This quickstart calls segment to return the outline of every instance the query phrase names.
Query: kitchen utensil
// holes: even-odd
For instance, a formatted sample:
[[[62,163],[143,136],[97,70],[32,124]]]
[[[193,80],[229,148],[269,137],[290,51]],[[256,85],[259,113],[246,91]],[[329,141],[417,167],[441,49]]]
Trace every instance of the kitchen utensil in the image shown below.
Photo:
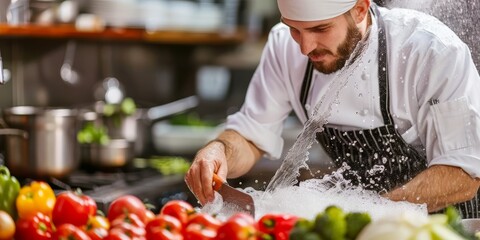
[[[77,72],[73,69],[74,54],[75,54],[76,45],[75,41],[72,40],[68,41],[68,42],[66,47],[64,61],[61,67],[60,72],[61,79],[68,83],[72,84],[76,84],[78,82],[79,76]]]
[[[124,139],[112,139],[106,144],[81,144],[81,156],[82,162],[90,166],[97,168],[113,168],[122,167],[128,163],[133,158],[132,153],[132,148],[131,144],[128,140]]]
[[[94,89],[94,94],[97,101],[103,101],[110,104],[118,104],[124,99],[125,95],[124,88],[118,79],[113,76],[112,57],[113,59],[112,46],[108,45],[104,45],[101,50],[101,55],[103,66],[103,73],[105,77]]]
[[[214,190],[218,192],[222,196],[224,203],[235,205],[241,211],[250,214],[251,216],[255,216],[255,208],[254,204],[253,199],[250,195],[234,188],[229,185],[225,180],[221,179],[218,175],[214,174],[213,177],[213,186]]]
[[[8,135],[4,136],[5,149],[5,161],[13,175],[24,177],[64,177],[79,166],[79,153],[77,145],[76,136],[78,125],[78,119],[76,110],[66,109],[40,108],[29,106],[17,106],[3,110],[3,118],[9,129],[3,128],[3,131],[8,131]],[[26,132],[27,136],[21,132]]]
[[[3,73],[3,63],[1,55],[1,51],[0,53],[0,84],[2,84],[6,83]]]

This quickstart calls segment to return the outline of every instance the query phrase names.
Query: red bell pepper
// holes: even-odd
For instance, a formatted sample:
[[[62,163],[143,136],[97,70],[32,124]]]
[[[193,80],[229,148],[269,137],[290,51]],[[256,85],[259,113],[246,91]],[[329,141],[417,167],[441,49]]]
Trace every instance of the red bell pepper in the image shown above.
[[[16,225],[15,240],[44,240],[51,239],[53,234],[53,225],[51,219],[46,215],[40,212],[25,218],[21,218],[17,220]]]
[[[258,229],[260,233],[260,239],[266,240],[270,239],[281,240],[288,240],[290,233],[298,219],[298,217],[293,215],[285,214],[275,214],[267,214],[262,217],[258,220]]]

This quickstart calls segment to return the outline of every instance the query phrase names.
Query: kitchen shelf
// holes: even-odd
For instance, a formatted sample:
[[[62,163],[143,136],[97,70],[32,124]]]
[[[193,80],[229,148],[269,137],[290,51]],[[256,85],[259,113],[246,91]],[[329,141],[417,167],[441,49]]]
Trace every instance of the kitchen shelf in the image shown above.
[[[0,38],[56,38],[60,39],[65,38],[87,39],[96,40],[112,40],[135,41],[141,41],[153,43],[172,44],[233,44],[240,43],[246,40],[246,32],[239,30],[231,34],[225,35],[218,32],[200,32],[178,31],[160,31],[148,32],[144,29],[136,28],[107,28],[102,31],[79,31],[72,25],[23,25],[15,26],[4,24],[0,24]]]

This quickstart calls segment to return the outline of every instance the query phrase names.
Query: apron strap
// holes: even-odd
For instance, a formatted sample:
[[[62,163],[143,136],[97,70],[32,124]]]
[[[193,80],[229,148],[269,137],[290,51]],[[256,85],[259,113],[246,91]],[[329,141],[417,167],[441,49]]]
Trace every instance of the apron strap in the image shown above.
[[[305,114],[307,120],[309,119],[309,115],[305,106],[306,104],[309,91],[309,90],[311,86],[313,71],[313,65],[310,60],[308,60],[307,65],[305,72],[301,90],[300,97],[300,101]]]
[[[389,89],[388,72],[387,47],[385,28],[384,23],[377,6],[375,3],[372,3],[371,9],[373,9],[372,13],[376,16],[378,28],[378,67],[379,83],[380,105],[382,115],[383,119],[385,125],[392,124],[394,123],[391,115],[390,108],[390,99],[389,95],[390,93]]]

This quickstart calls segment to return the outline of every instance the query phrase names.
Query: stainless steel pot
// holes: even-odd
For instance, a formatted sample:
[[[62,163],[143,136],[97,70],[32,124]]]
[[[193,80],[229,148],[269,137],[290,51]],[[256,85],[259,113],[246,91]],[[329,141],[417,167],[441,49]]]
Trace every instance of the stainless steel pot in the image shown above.
[[[77,141],[76,136],[78,129],[79,122],[77,111],[69,109],[56,109],[40,108],[28,106],[18,106],[3,110],[3,119],[9,128],[2,130],[4,135],[5,162],[12,173],[17,176],[28,177],[64,177],[78,167],[80,161]]]
[[[97,168],[113,168],[122,167],[128,163],[133,156],[132,150],[131,143],[125,139],[111,139],[108,143],[104,145],[100,144],[81,144],[81,156],[82,162],[89,166]]]

